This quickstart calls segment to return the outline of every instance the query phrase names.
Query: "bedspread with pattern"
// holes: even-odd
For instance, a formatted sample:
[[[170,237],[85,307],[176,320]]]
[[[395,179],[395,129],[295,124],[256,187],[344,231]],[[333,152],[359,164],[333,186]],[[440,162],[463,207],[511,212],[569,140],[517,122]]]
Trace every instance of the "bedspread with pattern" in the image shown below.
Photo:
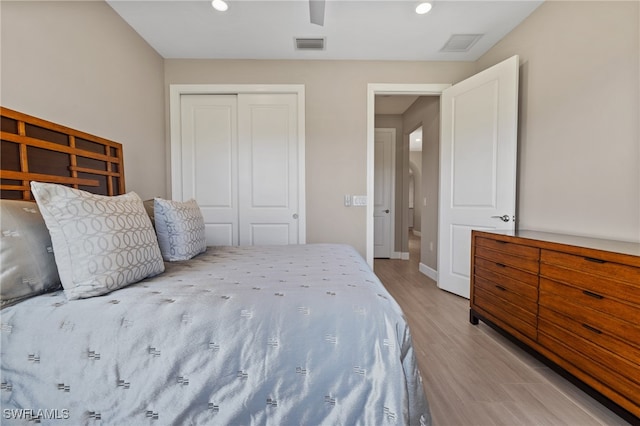
[[[34,424],[24,419],[38,416],[41,424],[160,425],[172,424],[375,425],[430,424],[431,420],[413,350],[409,330],[399,307],[354,248],[342,245],[317,244],[295,246],[211,248],[190,261],[168,263],[164,274],[99,297],[68,301],[61,291],[32,298],[1,311],[1,394],[3,424]]]

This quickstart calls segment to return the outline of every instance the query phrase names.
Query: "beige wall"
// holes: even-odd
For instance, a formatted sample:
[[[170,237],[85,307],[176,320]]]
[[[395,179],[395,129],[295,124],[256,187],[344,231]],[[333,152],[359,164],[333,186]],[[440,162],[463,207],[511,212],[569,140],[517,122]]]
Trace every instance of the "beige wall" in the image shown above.
[[[638,2],[546,2],[476,63],[462,62],[276,61],[163,60],[103,2],[2,2],[0,102],[8,107],[124,143],[128,188],[144,196],[167,195],[168,85],[195,83],[226,84],[304,84],[306,89],[307,211],[308,242],[344,242],[365,253],[365,208],[343,207],[343,194],[364,194],[366,190],[366,113],[367,83],[454,83],[513,54],[521,55],[519,218],[522,227],[640,241],[639,65]],[[422,223],[423,237],[429,227]]]
[[[343,207],[343,194],[366,194],[367,83],[454,83],[473,73],[476,64],[468,62],[380,62],[358,61],[263,61],[241,60],[176,60],[165,60],[165,84],[304,84],[306,93],[306,154],[307,242],[338,242],[352,245],[364,256],[366,249],[366,223],[365,208]]]
[[[127,190],[136,191],[143,198],[166,195],[165,179],[163,59],[103,1],[60,2],[0,1],[1,33],[0,102],[2,106],[123,143]]]
[[[476,62],[478,71],[514,54],[520,55],[521,65],[520,69],[519,178],[519,220],[521,228],[547,230],[625,240],[640,241],[640,85],[640,64],[639,1],[568,2],[547,1],[531,14],[524,22]]]

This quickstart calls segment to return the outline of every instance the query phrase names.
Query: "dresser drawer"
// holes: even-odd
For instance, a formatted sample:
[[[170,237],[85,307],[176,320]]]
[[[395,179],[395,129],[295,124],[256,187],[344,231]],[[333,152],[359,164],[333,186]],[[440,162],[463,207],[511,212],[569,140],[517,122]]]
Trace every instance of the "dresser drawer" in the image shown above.
[[[487,293],[491,295],[490,297],[505,300],[517,306],[522,310],[532,315],[537,315],[538,304],[536,299],[521,294],[517,290],[505,283],[499,284],[493,281],[477,276],[476,275],[475,280],[476,287],[474,295]],[[498,304],[501,302],[497,299],[493,304]]]
[[[621,336],[617,331],[612,332],[599,323],[588,320],[584,321],[561,314],[545,307],[540,307],[539,312],[539,322],[541,329],[547,329],[552,324],[607,350],[639,366],[640,368],[640,347],[637,341],[633,342],[627,339],[627,335]]]
[[[537,276],[518,270],[509,270],[512,268],[496,266],[494,262],[484,261],[486,262],[476,262],[476,266],[474,272],[475,276],[475,280],[483,279],[492,282],[499,290],[501,286],[505,290],[518,294],[536,303],[538,296]],[[524,273],[524,277],[519,275]]]
[[[477,258],[481,258],[493,261],[501,265],[508,266],[518,269],[524,270],[532,273],[537,274],[539,270],[539,262],[537,258],[529,258],[517,256],[504,252],[481,246],[476,246],[475,251],[475,255]],[[512,244],[510,246],[518,246]]]
[[[580,256],[549,250],[543,249],[541,252],[540,262],[544,264],[556,265],[569,270],[578,271],[587,274],[605,278],[610,278],[616,281],[629,284],[637,289],[636,291],[640,291],[640,268],[632,266],[601,260],[595,257]],[[567,279],[570,279],[570,272]]]
[[[472,303],[475,308],[479,308],[483,311],[491,315],[490,320],[497,322],[500,326],[514,329],[531,339],[535,340],[537,333],[537,309],[531,305],[523,307],[522,300],[527,300],[516,295],[510,294],[500,294],[496,293],[497,290],[491,288],[491,284],[481,279],[477,279]]]
[[[640,306],[640,281],[637,283],[631,283],[617,280],[614,276],[608,277],[601,275],[596,275],[579,270],[569,269],[553,264],[542,263],[540,266],[540,276],[561,283],[570,285],[603,297],[610,297]]]
[[[506,280],[515,281],[531,287],[537,290],[538,284],[538,275],[533,273],[514,268],[498,262],[481,258],[476,258],[474,263],[475,267],[474,273],[499,283]]]
[[[538,261],[540,250],[537,248],[515,243],[480,237],[476,238],[476,245],[497,251],[504,252],[512,255],[534,260]]]
[[[606,314],[602,311],[588,307],[581,298],[577,300],[557,295],[559,294],[546,291],[548,282],[542,279],[539,303],[540,310],[546,308],[571,318],[578,323],[584,324],[594,329],[616,337],[632,345],[640,347],[640,325],[637,320],[639,316],[636,309],[634,316],[633,310],[629,310],[626,306],[622,311],[622,315],[619,310],[616,316]],[[622,320],[620,316],[626,317]],[[557,287],[554,283],[553,287]]]
[[[539,322],[538,340],[540,344],[574,366],[576,368],[621,394],[626,396],[630,401],[640,401],[640,366],[609,351],[546,320],[541,318]]]

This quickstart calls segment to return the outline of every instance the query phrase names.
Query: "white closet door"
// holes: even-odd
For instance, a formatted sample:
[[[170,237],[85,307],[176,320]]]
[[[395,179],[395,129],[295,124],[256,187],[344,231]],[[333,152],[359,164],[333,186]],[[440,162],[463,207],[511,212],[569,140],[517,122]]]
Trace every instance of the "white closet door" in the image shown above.
[[[239,161],[239,211],[240,245],[298,244],[298,183],[297,96],[293,94],[239,94],[238,99]]]
[[[237,127],[237,95],[182,95],[181,100],[181,125],[182,200],[194,198],[198,203],[205,218],[207,245],[239,245],[238,216],[238,150]]]

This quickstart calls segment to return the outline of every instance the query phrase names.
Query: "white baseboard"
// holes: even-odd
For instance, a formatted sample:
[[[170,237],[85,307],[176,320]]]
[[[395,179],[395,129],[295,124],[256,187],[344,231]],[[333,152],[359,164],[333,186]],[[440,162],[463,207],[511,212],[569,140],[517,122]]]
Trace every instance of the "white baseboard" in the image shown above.
[[[407,252],[392,252],[391,257],[391,259],[398,259],[405,260],[409,260],[409,253]]]
[[[420,262],[419,267],[419,271],[423,274],[435,281],[437,282],[438,278],[438,272],[432,268]]]

